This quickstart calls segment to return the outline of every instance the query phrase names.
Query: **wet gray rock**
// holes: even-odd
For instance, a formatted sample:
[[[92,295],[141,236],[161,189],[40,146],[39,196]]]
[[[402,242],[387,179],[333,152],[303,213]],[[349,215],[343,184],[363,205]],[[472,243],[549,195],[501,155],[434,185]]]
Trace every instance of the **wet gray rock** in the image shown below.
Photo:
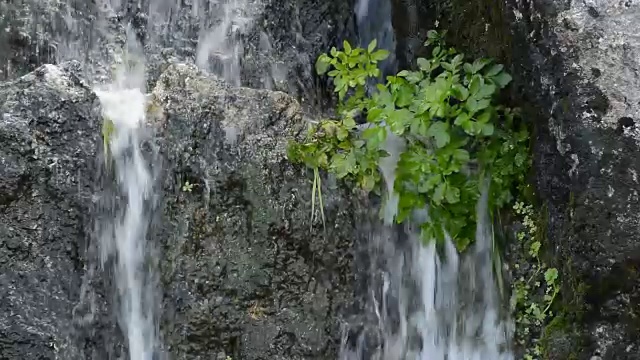
[[[73,59],[82,59],[86,76],[96,82],[103,82],[109,79],[112,65],[119,62],[128,37],[141,43],[148,72],[148,88],[153,88],[155,81],[168,65],[176,61],[196,63],[211,72],[224,77],[234,85],[284,90],[306,102],[316,101],[318,89],[313,67],[317,56],[346,37],[354,37],[353,9],[355,4],[354,0],[340,1],[299,0],[177,1],[130,0],[120,2],[116,8],[101,6],[95,2],[77,0],[65,2],[54,0],[21,0],[0,4],[0,28],[8,30],[0,33],[0,79],[7,79],[24,74],[43,64]]]
[[[153,93],[154,122],[159,126],[167,173],[164,178],[165,203],[162,223],[156,231],[164,256],[160,264],[165,294],[163,325],[165,341],[174,359],[210,359],[221,353],[234,359],[336,359],[340,336],[339,315],[352,298],[352,273],[351,248],[357,222],[353,205],[341,189],[326,181],[323,189],[326,220],[326,234],[319,219],[311,223],[311,184],[308,172],[290,164],[286,158],[287,139],[295,137],[305,128],[299,103],[285,93],[231,87],[212,77],[208,77],[189,65],[171,65],[159,79]]]
[[[48,65],[14,81],[0,84],[0,292],[0,359],[80,359],[76,343],[73,311],[81,296],[81,285],[84,245],[90,234],[88,215],[93,191],[94,159],[99,131],[98,103],[94,94],[77,75],[77,64],[71,63],[61,67]]]
[[[637,176],[640,171],[640,128],[636,123],[640,109],[640,79],[637,74],[640,46],[635,34],[639,32],[640,3],[633,1],[589,1],[568,3],[556,1],[527,15],[542,18],[544,29],[529,39],[534,46],[530,51],[535,71],[540,71],[538,78],[534,78],[545,106],[542,116],[535,148],[538,191],[549,209],[549,237],[559,264],[563,264],[567,298],[581,302],[578,331],[586,338],[576,351],[583,357],[599,356],[603,359],[640,359],[640,342],[637,337],[640,327],[637,319],[640,312],[640,282],[637,274],[640,267],[640,183]],[[514,8],[516,18],[527,13]]]
[[[163,199],[148,241],[155,245],[161,285],[161,332],[166,351],[174,359],[334,359],[340,344],[340,318],[353,299],[352,247],[357,221],[350,195],[328,179],[323,186],[326,221],[326,233],[320,220],[311,221],[311,184],[308,172],[289,163],[285,156],[287,139],[297,136],[305,125],[299,103],[285,93],[232,87],[187,65],[172,65],[160,78],[149,103],[149,121],[156,129],[163,173],[160,179]],[[101,162],[100,116],[98,99],[82,79],[77,62],[60,66],[46,65],[25,76],[0,85],[0,285],[3,295],[0,305],[0,359],[107,359],[125,356],[126,346],[115,318],[110,269],[99,265],[94,227],[97,205],[109,184]]]
[[[554,325],[546,336],[552,340],[546,350],[550,359],[588,359],[593,356],[605,359],[640,359],[639,323],[640,305],[640,206],[638,174],[640,170],[640,79],[638,75],[640,52],[639,31],[640,5],[639,1],[561,0],[529,1],[484,1],[443,0],[424,2],[416,1],[396,2],[401,9],[415,9],[421,16],[396,19],[398,26],[405,64],[411,64],[419,52],[414,50],[415,36],[421,36],[438,21],[440,28],[448,30],[451,43],[473,55],[490,55],[507,64],[514,77],[511,96],[512,102],[522,107],[526,118],[534,124],[535,185],[548,219],[548,246],[564,280],[563,303],[556,310],[566,316],[562,326]]]

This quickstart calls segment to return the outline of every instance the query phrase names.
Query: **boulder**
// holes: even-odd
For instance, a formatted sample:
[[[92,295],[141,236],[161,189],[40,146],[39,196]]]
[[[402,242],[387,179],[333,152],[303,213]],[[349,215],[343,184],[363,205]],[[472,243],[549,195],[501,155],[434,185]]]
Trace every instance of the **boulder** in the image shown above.
[[[91,234],[90,217],[95,169],[94,161],[99,135],[99,105],[93,92],[77,75],[77,64],[71,63],[61,67],[46,65],[29,74],[10,82],[0,84],[0,290],[0,359],[82,359],[75,344],[74,308],[83,296],[81,289],[84,264],[83,257],[85,245]]]
[[[327,182],[323,188],[325,231],[321,219],[311,220],[311,181],[307,172],[290,164],[286,158],[287,139],[294,137],[305,128],[299,104],[285,93],[232,87],[198,71],[193,65],[171,65],[160,77],[152,94],[152,106],[157,111],[152,119],[160,130],[161,151],[165,158],[164,194],[165,198],[163,220],[159,225],[156,236],[164,255],[159,267],[164,290],[163,333],[173,359],[209,359],[228,356],[234,359],[326,359],[336,357],[340,338],[339,315],[353,296],[351,250],[357,222],[348,194]]]
[[[319,217],[311,218],[311,183],[308,171],[291,165],[286,158],[286,142],[306,128],[299,103],[284,93],[232,87],[187,65],[172,65],[161,76],[151,96],[148,121],[156,130],[157,153],[161,201],[148,240],[157,249],[156,271],[160,280],[160,331],[166,351],[174,359],[335,359],[340,345],[340,318],[353,297],[352,247],[357,221],[350,193],[328,180],[323,183],[325,226]],[[0,85],[0,283],[3,295],[0,305],[0,359],[102,359],[124,356],[126,344],[116,321],[112,292],[113,280],[109,267],[101,267],[94,223],[101,214],[98,204],[112,180],[101,161],[100,106],[91,88],[82,80],[78,63],[66,63],[60,66],[46,65],[25,76]],[[156,147],[145,146],[148,153]]]

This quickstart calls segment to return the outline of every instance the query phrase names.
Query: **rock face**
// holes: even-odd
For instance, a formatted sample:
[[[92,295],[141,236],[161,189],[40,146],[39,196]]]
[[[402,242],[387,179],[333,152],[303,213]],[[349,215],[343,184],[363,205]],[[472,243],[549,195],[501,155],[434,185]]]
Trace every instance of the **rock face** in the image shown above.
[[[181,1],[130,0],[118,2],[118,7],[101,6],[93,1],[22,0],[0,4],[0,28],[8,30],[0,33],[0,79],[7,79],[22,75],[43,64],[82,58],[88,75],[97,82],[108,81],[112,63],[120,61],[121,51],[127,40],[127,32],[142,44],[148,72],[149,90],[168,64],[178,61],[197,62],[199,66],[224,77],[234,85],[284,90],[304,101],[314,101],[317,90],[313,66],[317,56],[345,38],[355,36],[355,26],[352,19],[354,0],[285,0]]]
[[[286,138],[295,136],[302,127],[300,105],[285,93],[227,87],[225,83],[205,76],[190,65],[173,65],[161,76],[153,93],[153,104],[163,109],[155,118],[161,128],[162,150],[166,157],[164,220],[157,233],[165,255],[160,269],[164,288],[164,334],[174,359],[210,359],[221,353],[234,359],[327,359],[336,357],[340,333],[336,316],[351,297],[351,241],[356,234],[353,209],[338,190],[325,189],[326,235],[322,234],[322,224],[318,219],[310,232],[311,184],[307,177],[286,161]]]
[[[90,210],[95,171],[94,163],[99,131],[98,103],[94,94],[80,79],[72,69],[75,64],[68,64],[63,68],[46,65],[27,75],[12,82],[0,84],[0,287],[2,294],[0,305],[0,359],[53,359],[58,357],[75,359],[73,310],[80,299],[84,248],[90,234],[90,220],[87,215]]]
[[[335,359],[340,341],[339,317],[352,297],[352,272],[351,249],[356,221],[352,204],[339,188],[324,185],[326,232],[319,219],[311,222],[311,184],[307,173],[290,165],[285,157],[287,140],[305,128],[299,104],[285,93],[231,87],[186,65],[174,65],[161,76],[152,96],[148,119],[156,126],[162,161],[162,206],[148,240],[156,244],[162,292],[161,334],[171,359]],[[0,307],[0,359],[105,359],[122,355],[124,341],[114,319],[109,272],[103,272],[96,260],[96,245],[92,227],[99,175],[100,113],[96,96],[80,77],[75,62],[59,67],[48,64],[19,79],[0,85],[0,286],[4,295]]]
[[[398,2],[396,14],[419,14],[415,17],[396,17],[399,45],[407,65],[415,58],[416,38],[422,40],[424,33],[438,21],[440,28],[448,30],[450,43],[473,54],[489,55],[507,63],[514,76],[512,99],[523,107],[525,116],[534,123],[536,130],[534,149],[537,192],[547,213],[549,242],[565,285],[562,311],[568,319],[567,325],[549,332],[548,357],[552,359],[588,359],[592,356],[608,359],[640,359],[640,341],[637,336],[640,329],[640,279],[637,275],[640,264],[640,184],[638,178],[640,170],[640,78],[638,74],[640,46],[636,35],[640,30],[640,3],[633,1],[487,1],[442,0],[425,2],[418,1]]]

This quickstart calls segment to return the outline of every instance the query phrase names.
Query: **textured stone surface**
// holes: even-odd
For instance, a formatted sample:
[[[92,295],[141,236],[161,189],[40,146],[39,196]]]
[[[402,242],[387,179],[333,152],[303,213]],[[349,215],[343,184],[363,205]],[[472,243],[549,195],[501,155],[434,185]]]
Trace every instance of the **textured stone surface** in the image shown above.
[[[535,183],[548,219],[549,244],[565,281],[563,312],[568,313],[569,320],[549,334],[553,340],[547,350],[551,359],[565,359],[576,355],[580,360],[598,356],[604,359],[640,359],[640,348],[638,315],[640,311],[640,283],[637,276],[640,263],[640,207],[638,174],[640,170],[640,125],[638,118],[640,89],[639,64],[640,3],[636,1],[562,0],[526,1],[442,0],[426,2],[397,2],[403,6],[416,9],[421,15],[399,27],[405,62],[410,63],[415,56],[411,46],[417,37],[438,22],[440,28],[447,29],[450,42],[474,55],[482,54],[496,57],[507,64],[514,77],[511,99],[523,108],[526,118],[534,123],[536,134],[534,145],[535,167]]]
[[[0,84],[0,288],[2,294],[0,304],[0,359],[76,359],[73,314],[73,310],[80,298],[84,245],[89,235],[89,211],[91,203],[95,151],[99,126],[96,97],[71,69],[78,64],[68,64],[64,69],[48,65],[12,82]]]
[[[287,91],[304,102],[316,100],[317,87],[313,67],[316,56],[345,37],[354,37],[353,15],[354,1],[285,0],[181,1],[128,0],[120,2],[115,8],[81,0],[66,1],[54,0],[18,0],[0,4],[0,28],[7,30],[0,33],[0,79],[7,79],[24,74],[42,64],[71,59],[82,60],[87,76],[98,82],[107,81],[113,64],[119,61],[129,28],[131,39],[136,39],[143,45],[148,71],[148,84],[151,89],[156,79],[169,64],[176,61],[197,62],[206,69],[217,73],[232,72],[225,77],[234,84],[258,88],[270,88]],[[233,69],[221,70],[221,58],[237,58]]]
[[[160,179],[163,200],[149,239],[157,248],[162,294],[161,332],[165,348],[173,359],[299,359],[332,359],[337,356],[340,334],[339,318],[352,297],[352,239],[356,236],[353,206],[342,191],[327,181],[323,189],[327,230],[325,234],[319,218],[311,225],[311,183],[306,172],[289,164],[285,157],[287,140],[305,128],[299,103],[285,93],[232,87],[187,65],[173,65],[160,77],[149,106],[149,122],[156,127],[163,173]],[[95,94],[81,80],[76,62],[59,67],[48,64],[17,80],[0,85],[0,288],[4,293],[0,308],[0,359],[108,359],[124,355],[125,343],[114,318],[111,273],[100,266],[92,225],[97,203],[109,185],[110,176],[100,176],[102,164],[94,160],[101,151],[99,106]]]
[[[154,104],[165,110],[154,120],[159,122],[168,172],[165,177],[166,202],[163,222],[158,232],[166,258],[161,263],[162,278],[165,288],[165,337],[175,359],[211,359],[221,352],[235,359],[335,359],[340,334],[337,315],[351,297],[351,241],[355,235],[353,210],[337,190],[324,187],[324,199],[327,230],[323,236],[321,221],[316,221],[310,231],[311,184],[307,176],[289,164],[285,157],[287,139],[304,128],[299,104],[286,94],[261,90],[230,88],[224,83],[202,74],[189,65],[174,65],[160,77],[153,93]],[[182,189],[187,180],[193,186],[190,192]]]

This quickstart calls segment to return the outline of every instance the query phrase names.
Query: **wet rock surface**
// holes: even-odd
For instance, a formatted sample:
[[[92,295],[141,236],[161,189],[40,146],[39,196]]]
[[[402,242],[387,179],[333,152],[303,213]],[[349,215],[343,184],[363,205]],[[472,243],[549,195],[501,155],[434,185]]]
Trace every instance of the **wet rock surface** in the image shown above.
[[[326,232],[320,219],[311,220],[311,183],[305,170],[291,166],[285,157],[287,140],[305,128],[299,103],[284,93],[243,88],[234,88],[187,65],[173,65],[160,77],[149,106],[149,121],[156,129],[163,173],[160,178],[162,201],[148,240],[156,247],[161,292],[161,333],[165,350],[173,359],[335,359],[340,343],[340,316],[352,300],[352,239],[356,236],[354,208],[346,193],[329,181],[325,181],[324,196]],[[0,305],[0,359],[107,359],[125,355],[125,342],[116,323],[109,270],[100,267],[93,228],[96,205],[107,183],[96,157],[101,153],[99,104],[95,95],[81,78],[77,62],[60,66],[46,65],[19,79],[0,85],[0,162],[0,286],[5,294]]]
[[[120,2],[117,8],[86,1],[30,0],[19,0],[0,4],[0,28],[6,29],[0,36],[0,79],[10,79],[24,74],[43,64],[74,59],[83,61],[87,77],[96,82],[109,81],[112,64],[122,61],[122,48],[127,43],[127,35],[141,43],[142,48],[134,51],[143,52],[148,72],[148,88],[152,89],[156,80],[168,65],[177,61],[197,63],[200,67],[224,77],[234,85],[284,90],[306,103],[316,101],[318,89],[313,67],[316,57],[344,38],[356,36],[353,18],[354,1],[286,0],[178,1],[131,0]]]
[[[638,74],[640,44],[636,35],[639,31],[640,3],[636,1],[481,1],[442,0],[425,2],[398,2],[397,8],[409,14],[413,8],[420,16],[412,18],[408,15],[395,19],[401,60],[408,66],[420,54],[415,43],[438,21],[440,29],[447,29],[450,43],[474,55],[492,56],[507,64],[514,77],[510,98],[524,110],[525,117],[534,123],[536,134],[534,146],[536,188],[547,220],[548,238],[555,262],[564,278],[563,305],[557,310],[569,316],[562,326],[554,326],[548,334],[547,356],[552,359],[590,359],[592,355],[605,359],[640,359],[640,348],[638,315],[640,311],[640,283],[637,275],[640,262],[640,209],[638,173],[640,169],[640,125],[637,120],[640,109],[640,78]]]
[[[74,309],[80,299],[83,268],[83,252],[90,235],[90,212],[95,170],[94,159],[99,131],[98,103],[94,94],[77,75],[74,63],[59,67],[48,65],[14,81],[0,84],[0,288],[2,294],[0,304],[0,359],[78,359],[73,317]]]
[[[285,93],[234,88],[203,74],[190,65],[172,65],[159,79],[153,94],[153,103],[164,110],[155,118],[161,128],[162,152],[166,156],[167,170],[164,183],[166,198],[163,222],[158,234],[165,255],[160,267],[164,289],[164,321],[166,342],[176,359],[210,359],[220,352],[235,359],[335,359],[339,345],[340,330],[337,316],[352,297],[351,243],[356,234],[353,208],[339,189],[323,189],[327,232],[323,234],[321,221],[317,218],[311,231],[311,184],[307,175],[289,164],[285,157],[287,140],[304,128],[299,104]]]

